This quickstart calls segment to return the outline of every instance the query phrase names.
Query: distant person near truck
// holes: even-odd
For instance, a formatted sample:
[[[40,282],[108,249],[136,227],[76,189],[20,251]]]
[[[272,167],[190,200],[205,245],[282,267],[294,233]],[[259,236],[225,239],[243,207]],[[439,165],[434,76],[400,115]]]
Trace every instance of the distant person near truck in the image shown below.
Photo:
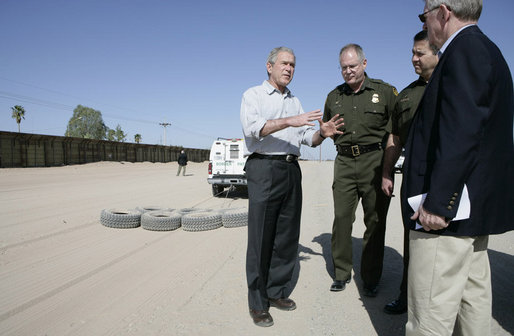
[[[184,150],[182,150],[178,158],[178,167],[177,176],[179,176],[182,169],[183,175],[184,176],[185,176],[187,163],[188,161],[187,155]]]

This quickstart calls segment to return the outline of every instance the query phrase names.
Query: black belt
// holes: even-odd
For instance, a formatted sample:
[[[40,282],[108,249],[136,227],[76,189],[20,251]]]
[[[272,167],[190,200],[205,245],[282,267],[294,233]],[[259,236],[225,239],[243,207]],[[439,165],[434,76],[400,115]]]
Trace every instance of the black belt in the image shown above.
[[[352,157],[356,157],[369,152],[382,149],[382,144],[380,143],[374,143],[376,144],[366,145],[345,145],[347,146],[340,145],[336,145],[337,150],[338,154],[345,156]]]
[[[249,157],[249,159],[255,158],[264,159],[276,160],[280,160],[288,162],[292,162],[296,161],[298,157],[295,155],[290,154],[284,155],[267,155],[256,153],[252,153]]]

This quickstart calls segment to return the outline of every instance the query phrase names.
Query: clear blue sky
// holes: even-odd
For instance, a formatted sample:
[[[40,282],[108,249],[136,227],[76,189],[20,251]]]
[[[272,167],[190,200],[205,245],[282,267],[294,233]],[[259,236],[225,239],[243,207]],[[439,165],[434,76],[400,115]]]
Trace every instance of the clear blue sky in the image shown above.
[[[262,1],[226,0],[211,1],[117,0],[0,0],[0,130],[17,132],[17,124],[11,117],[11,106],[22,105],[26,110],[26,119],[21,122],[21,132],[57,135],[63,135],[74,108],[79,104],[101,111],[106,125],[113,129],[119,124],[128,136],[126,141],[133,142],[135,133],[141,134],[143,143],[162,144],[164,129],[158,122],[172,123],[167,129],[167,144],[207,149],[216,137],[242,137],[239,114],[242,93],[249,87],[260,84],[266,77],[265,63],[267,55],[273,47],[284,45],[293,49],[297,57],[297,68],[290,88],[300,99],[305,110],[322,109],[327,93],[342,82],[338,66],[338,52],[343,45],[354,41],[363,47],[368,60],[367,72],[370,77],[379,78],[396,86],[399,91],[416,78],[410,60],[413,35],[423,27],[416,16],[423,11],[424,2],[420,0],[306,1]],[[501,49],[510,67],[514,69],[514,0],[486,0],[479,26]],[[323,158],[335,156],[332,140],[326,140],[322,147]],[[301,151],[306,159],[318,159],[318,148]]]

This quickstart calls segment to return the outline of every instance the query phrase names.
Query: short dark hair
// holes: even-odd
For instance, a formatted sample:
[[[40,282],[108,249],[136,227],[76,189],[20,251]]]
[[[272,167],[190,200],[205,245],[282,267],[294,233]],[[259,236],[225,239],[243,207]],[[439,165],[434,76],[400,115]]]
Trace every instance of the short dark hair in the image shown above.
[[[425,41],[429,42],[428,34],[427,30],[423,30],[419,32],[414,36],[414,42]],[[438,48],[435,46],[429,43],[430,48],[431,48],[434,55],[436,55],[438,51]]]
[[[428,42],[428,34],[427,30],[423,30],[419,32],[414,36],[414,40],[415,42],[420,41],[427,40]]]

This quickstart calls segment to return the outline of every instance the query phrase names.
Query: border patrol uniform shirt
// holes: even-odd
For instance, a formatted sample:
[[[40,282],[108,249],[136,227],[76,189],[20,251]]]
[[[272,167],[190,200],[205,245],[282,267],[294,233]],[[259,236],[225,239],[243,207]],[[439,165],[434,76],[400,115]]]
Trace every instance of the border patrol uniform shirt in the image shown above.
[[[271,155],[283,155],[292,154],[300,157],[300,145],[304,144],[312,147],[312,138],[317,129],[311,126],[295,127],[288,127],[264,137],[260,137],[260,132],[268,120],[283,118],[294,116],[304,113],[302,107],[298,98],[292,94],[287,87],[282,94],[266,80],[261,85],[253,87],[247,90],[243,95],[240,115],[245,141],[245,156],[255,153]]]
[[[344,118],[345,127],[340,129],[345,133],[341,135],[335,135],[334,140],[334,145],[368,145],[383,142],[385,135],[391,131],[390,117],[394,109],[394,105],[398,94],[394,86],[377,79],[371,79],[366,75],[364,82],[360,90],[356,93],[345,83],[337,87],[328,94],[324,109],[323,121],[327,121],[337,114]]]
[[[392,134],[399,136],[402,146],[405,145],[409,132],[410,125],[424,92],[427,83],[420,75],[419,79],[413,82],[400,92],[396,100],[395,108],[391,118],[392,120]]]

